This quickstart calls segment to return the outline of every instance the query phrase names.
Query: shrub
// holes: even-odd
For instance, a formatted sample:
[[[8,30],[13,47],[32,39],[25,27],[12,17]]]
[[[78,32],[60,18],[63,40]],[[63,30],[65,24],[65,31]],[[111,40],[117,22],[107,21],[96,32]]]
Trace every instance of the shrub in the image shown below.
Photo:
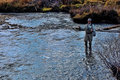
[[[99,9],[98,11],[95,7],[95,10],[93,6],[93,8],[87,7],[83,7],[81,8],[78,10],[79,9],[73,10],[71,10],[71,16],[75,22],[80,23],[86,23],[87,19],[87,18],[91,17],[92,18],[94,23],[103,23],[116,24],[120,23],[120,17],[117,12],[116,10],[108,9],[107,8],[105,9],[99,8],[101,9],[97,8]]]
[[[118,23],[118,17],[119,17],[117,12],[114,10],[104,10],[99,14],[101,15],[101,19],[107,22],[108,23]]]
[[[14,6],[10,3],[1,3],[0,6],[0,11],[3,12],[8,12],[14,10]]]

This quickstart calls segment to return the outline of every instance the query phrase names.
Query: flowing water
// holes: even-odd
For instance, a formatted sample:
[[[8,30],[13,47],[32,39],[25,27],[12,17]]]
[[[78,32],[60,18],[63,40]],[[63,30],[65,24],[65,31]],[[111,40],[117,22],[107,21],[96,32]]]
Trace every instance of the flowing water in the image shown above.
[[[84,38],[85,34],[84,31],[76,31],[72,29],[65,29],[65,27],[72,27],[79,26],[83,27],[86,25],[82,24],[75,24],[71,19],[69,15],[70,14],[58,13],[13,13],[9,14],[4,14],[10,17],[9,18],[7,17],[5,18],[5,22],[11,24],[15,24],[20,25],[26,27],[32,27],[31,29],[29,28],[25,28],[27,29],[21,28],[0,30],[0,80],[115,80],[115,79],[112,75],[111,71],[105,66],[96,53],[95,54],[94,52],[92,57],[86,58],[84,50]],[[94,39],[93,43],[93,47],[94,49],[94,44],[97,40],[98,39],[103,39],[112,35],[119,35],[116,33],[103,33],[97,32],[97,36]],[[95,24],[96,28],[106,27],[111,25],[105,24]],[[47,29],[43,28],[43,29],[40,27],[59,27],[59,29]]]

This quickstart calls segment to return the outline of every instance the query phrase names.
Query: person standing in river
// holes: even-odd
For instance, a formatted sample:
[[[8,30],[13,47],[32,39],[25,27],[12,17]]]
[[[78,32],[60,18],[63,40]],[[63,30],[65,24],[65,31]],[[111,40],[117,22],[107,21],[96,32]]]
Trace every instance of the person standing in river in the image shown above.
[[[85,46],[85,51],[86,55],[87,55],[91,55],[92,53],[92,44],[93,36],[97,35],[95,33],[94,25],[92,23],[92,19],[90,18],[88,18],[88,22],[85,28],[85,40],[84,38]],[[89,54],[88,53],[88,48],[89,50]],[[88,46],[89,43],[89,48]]]

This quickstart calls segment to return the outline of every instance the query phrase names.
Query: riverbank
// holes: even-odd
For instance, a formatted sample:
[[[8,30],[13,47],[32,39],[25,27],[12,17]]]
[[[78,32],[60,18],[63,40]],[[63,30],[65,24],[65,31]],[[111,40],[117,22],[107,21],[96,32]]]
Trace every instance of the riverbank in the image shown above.
[[[120,11],[119,6],[120,8],[119,1],[115,0],[117,1],[108,1],[110,0],[104,1],[83,1],[79,0],[75,1],[69,1],[67,2],[63,0],[63,2],[59,2],[55,1],[51,2],[47,1],[49,2],[40,1],[36,2],[26,1],[22,0],[25,2],[18,2],[20,1],[16,2],[15,1],[11,2],[6,2],[0,3],[0,12],[4,12],[8,13],[12,12],[17,13],[36,12],[40,12],[44,13],[51,12],[59,12],[57,13],[62,12],[68,13],[72,16],[71,17],[75,23],[83,24],[87,23],[87,20],[90,16],[93,20],[93,23],[100,23],[115,24],[119,24],[120,22]],[[49,5],[51,4],[52,6]]]

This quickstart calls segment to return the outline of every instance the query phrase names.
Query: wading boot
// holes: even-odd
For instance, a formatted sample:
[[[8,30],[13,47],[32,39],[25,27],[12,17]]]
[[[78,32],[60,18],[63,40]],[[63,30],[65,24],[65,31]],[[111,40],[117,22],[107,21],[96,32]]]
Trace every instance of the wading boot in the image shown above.
[[[89,55],[92,56],[92,46],[90,41],[89,46]]]
[[[87,57],[88,55],[88,51],[87,40],[85,43],[85,51]]]

